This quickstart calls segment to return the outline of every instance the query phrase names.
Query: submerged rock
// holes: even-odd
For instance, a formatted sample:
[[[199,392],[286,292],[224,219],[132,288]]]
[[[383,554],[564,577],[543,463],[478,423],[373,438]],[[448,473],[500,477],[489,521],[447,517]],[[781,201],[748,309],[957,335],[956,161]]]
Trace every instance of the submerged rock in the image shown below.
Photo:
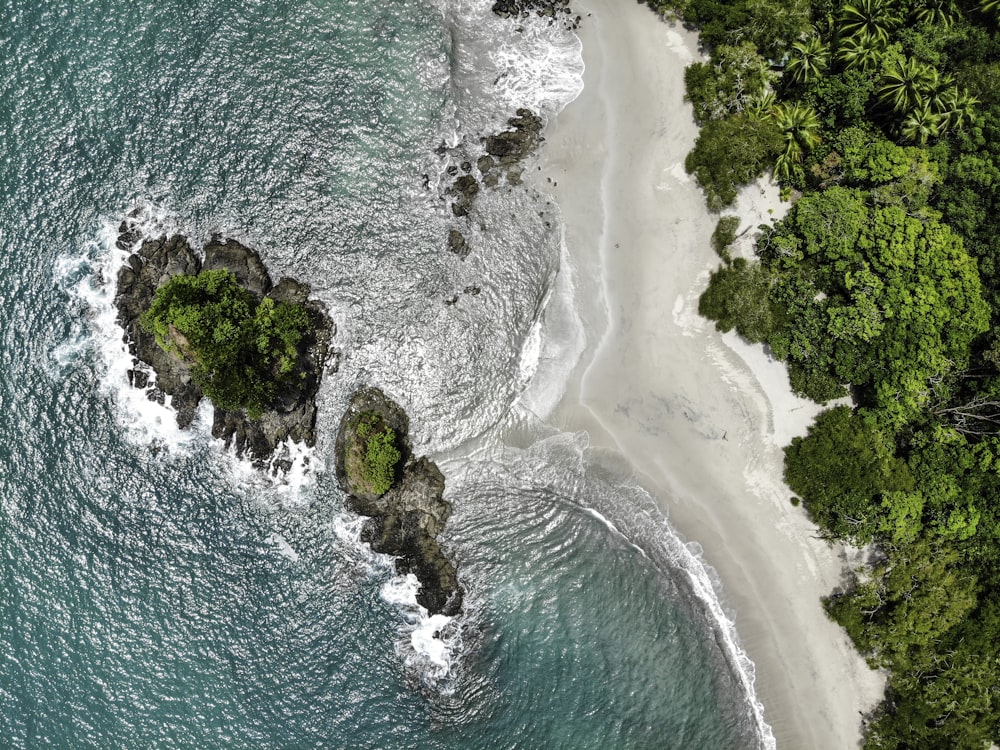
[[[445,190],[445,195],[453,197],[450,207],[455,218],[468,219],[482,188],[496,188],[504,178],[510,186],[522,185],[523,163],[526,158],[533,154],[542,140],[543,119],[527,108],[519,108],[508,121],[509,129],[481,139],[481,148],[486,151],[474,159],[479,178],[472,173],[473,161],[468,156],[466,144],[456,150],[465,157],[461,163],[462,175],[458,176],[458,168],[454,165],[447,167],[446,173],[456,178]],[[462,232],[457,229],[450,229],[448,239],[448,249],[463,259],[470,253],[471,248]]]
[[[449,230],[448,243],[449,250],[453,253],[464,259],[468,256],[471,250],[465,237],[461,232],[455,229]]]
[[[259,419],[251,419],[244,413],[215,408],[211,434],[234,446],[238,454],[248,453],[258,465],[265,464],[279,444],[288,439],[310,445],[315,445],[316,397],[335,327],[319,301],[309,299],[310,287],[291,279],[283,279],[275,286],[257,253],[232,240],[222,242],[215,239],[204,247],[204,260],[198,257],[184,236],[175,236],[145,240],[119,272],[115,302],[118,312],[118,319],[135,362],[130,378],[135,387],[149,389],[149,397],[162,403],[170,395],[178,426],[184,428],[191,424],[203,394],[193,379],[191,364],[184,358],[164,351],[140,324],[139,318],[150,306],[157,289],[178,274],[196,275],[203,270],[226,269],[259,300],[265,297],[302,304],[308,313],[311,326],[299,349],[298,366],[302,377],[282,389]],[[135,229],[127,220],[119,229],[119,247],[129,248],[139,239]],[[155,385],[150,386],[148,375],[141,362],[155,373]]]
[[[421,584],[416,600],[432,614],[455,615],[461,611],[464,593],[459,583],[455,566],[445,554],[436,538],[443,530],[451,511],[451,505],[443,499],[444,478],[437,466],[425,457],[414,457],[408,434],[408,417],[401,408],[376,388],[366,388],[356,393],[341,420],[336,443],[336,470],[341,486],[348,494],[348,504],[353,511],[367,517],[362,533],[362,540],[370,544],[375,552],[396,556],[396,571],[401,574],[413,573]],[[357,470],[348,470],[351,454],[362,441],[356,431],[363,415],[370,415],[379,432],[386,426],[393,431],[400,456],[392,485],[383,495],[372,492],[368,483],[350,476]]]

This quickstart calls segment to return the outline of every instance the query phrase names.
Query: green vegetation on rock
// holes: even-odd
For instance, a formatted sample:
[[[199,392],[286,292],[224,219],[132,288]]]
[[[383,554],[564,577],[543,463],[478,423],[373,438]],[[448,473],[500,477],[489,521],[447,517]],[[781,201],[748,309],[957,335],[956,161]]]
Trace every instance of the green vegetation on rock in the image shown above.
[[[378,496],[382,495],[390,489],[395,482],[397,468],[402,456],[397,446],[397,436],[395,431],[385,423],[379,415],[373,412],[363,412],[355,418],[349,426],[347,451],[345,461],[345,468],[349,483],[357,492]]]
[[[759,236],[755,260],[734,259],[714,272],[698,308],[723,331],[734,330],[750,341],[763,342],[787,365],[793,389],[822,403],[850,393],[854,402],[823,412],[809,432],[786,448],[785,478],[825,537],[868,546],[871,562],[825,604],[871,664],[890,671],[885,700],[867,719],[865,745],[869,750],[978,750],[1000,741],[1000,334],[1000,16],[1000,2],[935,0],[649,0],[650,6],[696,25],[712,60],[691,66],[686,75],[687,95],[702,130],[687,161],[713,211],[732,203],[740,186],[769,171],[797,200],[785,219]],[[717,250],[729,239],[721,223],[713,240]]]
[[[250,418],[259,418],[283,387],[293,385],[302,375],[298,368],[300,344],[310,328],[309,314],[303,306],[266,298],[260,300],[239,284],[233,274],[222,269],[191,275],[176,275],[157,290],[152,303],[140,320],[143,328],[154,335],[159,346],[191,364],[193,378],[202,391],[216,406],[229,411],[245,410]]]

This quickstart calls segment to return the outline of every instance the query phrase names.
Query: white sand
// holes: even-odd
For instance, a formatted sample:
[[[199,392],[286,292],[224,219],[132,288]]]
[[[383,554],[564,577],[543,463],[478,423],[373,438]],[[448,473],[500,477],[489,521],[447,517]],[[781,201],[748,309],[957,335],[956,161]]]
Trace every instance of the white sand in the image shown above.
[[[733,616],[745,650],[756,665],[756,689],[780,748],[842,750],[859,744],[861,711],[869,709],[881,694],[882,680],[859,659],[843,632],[825,617],[819,600],[839,583],[844,552],[818,541],[803,511],[789,504],[790,491],[782,484],[782,445],[805,430],[818,408],[791,395],[783,366],[732,335],[722,336],[697,315],[697,300],[718,260],[708,244],[717,218],[706,211],[700,191],[682,169],[697,133],[689,106],[683,102],[683,68],[697,57],[695,36],[659,21],[648,9],[629,0],[576,0],[574,8],[586,18],[581,33],[586,70],[584,91],[550,126],[538,185],[556,195],[564,213],[569,266],[562,271],[575,284],[572,300],[586,335],[583,353],[548,421],[565,430],[588,430],[594,446],[621,450],[664,507],[676,529],[699,544],[723,583],[722,599]],[[772,185],[746,190],[738,209],[745,217],[741,228],[768,218],[768,208],[781,210]]]

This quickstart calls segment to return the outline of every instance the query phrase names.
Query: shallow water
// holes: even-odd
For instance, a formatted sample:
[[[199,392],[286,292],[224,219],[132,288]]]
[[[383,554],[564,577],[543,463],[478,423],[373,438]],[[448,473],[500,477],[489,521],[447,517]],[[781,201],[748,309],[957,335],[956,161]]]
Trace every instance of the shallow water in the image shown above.
[[[285,2],[80,0],[36,3],[1,0],[0,235],[0,553],[0,735],[9,747],[306,747],[743,748],[755,731],[712,611],[697,595],[699,571],[644,494],[572,437],[533,423],[520,432],[525,448],[506,447],[500,423],[532,373],[540,316],[559,265],[558,210],[528,189],[485,192],[467,232],[475,250],[464,263],[444,249],[454,221],[439,195],[447,163],[433,152],[439,142],[475,144],[524,104],[551,116],[579,91],[579,47],[573,35],[531,23],[519,34],[474,0]],[[259,249],[276,277],[292,274],[311,283],[337,322],[341,366],[324,381],[317,449],[300,454],[293,475],[277,481],[258,475],[209,438],[204,419],[187,435],[172,428],[170,414],[126,388],[124,351],[109,302],[121,254],[113,248],[117,222],[135,208],[151,234],[180,230],[198,241],[220,232]],[[392,576],[391,561],[366,551],[331,472],[332,434],[346,401],[358,384],[378,384],[410,411],[417,449],[441,456],[455,513],[446,536],[469,592],[469,612],[457,621],[427,618],[412,603],[412,582]],[[443,303],[473,283],[482,293]]]

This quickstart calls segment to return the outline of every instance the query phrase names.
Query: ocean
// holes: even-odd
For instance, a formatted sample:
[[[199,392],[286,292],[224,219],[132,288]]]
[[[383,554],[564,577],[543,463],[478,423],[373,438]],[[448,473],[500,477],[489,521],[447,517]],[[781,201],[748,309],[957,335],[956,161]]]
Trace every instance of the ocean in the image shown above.
[[[500,20],[483,0],[157,0],[0,0],[0,748],[642,748],[739,749],[772,745],[745,661],[705,568],[618,459],[591,452],[585,435],[560,433],[519,399],[535,377],[541,337],[581,335],[546,324],[545,311],[559,273],[562,235],[558,205],[527,185],[482,190],[470,218],[455,218],[445,194],[454,167],[524,106],[550,119],[581,91],[580,42],[570,30],[535,19]],[[127,386],[130,362],[113,312],[114,281],[125,254],[115,246],[118,225],[127,214],[137,215],[147,236],[181,232],[198,244],[219,233],[259,250],[274,277],[291,276],[310,283],[337,325],[338,368],[323,380],[316,448],[288,447],[293,469],[277,476],[253,468],[212,439],[207,409],[187,432],[176,429],[171,412]],[[456,618],[430,617],[414,603],[415,583],[359,541],[360,521],[347,511],[332,468],[335,428],[354,390],[377,385],[408,410],[415,449],[440,463],[454,511],[443,538],[467,592],[465,613]],[[448,232],[459,226],[473,249],[465,260],[447,250]]]

